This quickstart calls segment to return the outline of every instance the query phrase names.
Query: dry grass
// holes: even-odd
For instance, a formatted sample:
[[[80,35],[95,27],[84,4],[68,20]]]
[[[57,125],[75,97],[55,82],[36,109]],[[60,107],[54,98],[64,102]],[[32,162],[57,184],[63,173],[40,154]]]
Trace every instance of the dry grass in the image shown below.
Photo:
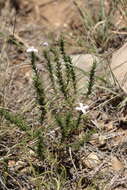
[[[0,5],[4,7],[0,12],[0,19],[1,23],[0,34],[0,70],[0,139],[0,190],[14,189],[29,190],[88,190],[123,190],[127,189],[126,181],[127,179],[127,131],[126,102],[124,103],[126,95],[114,84],[107,83],[105,78],[102,80],[96,80],[94,66],[88,77],[89,85],[87,91],[80,93],[76,86],[77,79],[76,70],[72,65],[69,57],[67,53],[77,49],[81,51],[85,49],[86,53],[93,53],[101,56],[105,61],[110,60],[111,53],[123,43],[126,38],[127,32],[125,23],[127,19],[126,8],[126,2],[123,0],[109,2],[102,0],[99,8],[93,4],[91,8],[99,10],[96,15],[91,11],[89,6],[82,8],[75,0],[74,5],[78,11],[80,22],[76,23],[70,22],[69,28],[65,31],[64,36],[66,43],[60,40],[55,40],[51,37],[49,41],[50,45],[47,47],[38,46],[40,42],[36,44],[37,30],[32,33],[28,23],[27,27],[21,26],[22,30],[24,34],[24,38],[19,36],[14,30],[15,24],[15,9],[11,8],[8,0],[5,4]],[[26,54],[27,45],[33,43],[42,52],[38,54]],[[79,102],[89,105],[88,113],[83,114],[75,109]],[[22,13],[17,12],[17,22],[22,20]],[[118,15],[118,20],[114,20],[114,15]],[[54,31],[58,34],[52,34],[57,37],[59,32]],[[45,59],[42,53],[45,49]],[[36,23],[32,24],[38,29]],[[33,9],[29,10],[31,15]],[[48,34],[44,37],[48,39]],[[41,33],[41,30],[37,32]],[[63,60],[61,65],[61,59]]]

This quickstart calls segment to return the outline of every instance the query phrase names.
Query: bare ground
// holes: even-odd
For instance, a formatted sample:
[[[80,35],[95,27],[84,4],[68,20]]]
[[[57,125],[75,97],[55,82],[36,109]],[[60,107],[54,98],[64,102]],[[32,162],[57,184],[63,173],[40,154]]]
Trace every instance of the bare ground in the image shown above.
[[[48,160],[43,162],[37,158],[33,148],[37,139],[30,139],[28,134],[13,125],[8,128],[8,124],[1,118],[0,153],[0,166],[1,170],[0,175],[1,190],[8,189],[15,189],[28,190],[37,189],[41,190],[46,189],[55,189],[56,185],[47,187],[43,183],[51,183],[51,178],[59,180],[59,176],[60,172],[61,166],[65,167],[67,171],[66,181],[64,185],[61,189],[90,190],[88,189],[97,190],[126,190],[127,172],[127,129],[126,106],[119,108],[116,106],[123,100],[125,95],[120,92],[117,98],[111,93],[101,90],[97,90],[88,103],[91,105],[90,118],[89,122],[84,126],[86,127],[73,136],[72,142],[80,138],[85,133],[87,134],[84,146],[80,149],[72,151],[71,149],[64,151],[61,147],[61,151],[53,148],[54,155],[57,155],[60,165],[54,162],[49,166]],[[61,0],[59,1],[53,0],[49,1],[39,0],[33,1],[23,0],[21,1],[13,1],[11,8],[7,1],[3,2],[1,12],[1,32],[2,34],[0,38],[1,56],[2,65],[1,70],[1,97],[1,105],[18,114],[23,113],[29,124],[33,123],[31,127],[39,125],[36,122],[36,114],[38,110],[33,99],[35,95],[32,86],[30,78],[32,74],[31,67],[29,64],[29,58],[26,52],[26,48],[32,45],[42,51],[44,42],[48,42],[51,46],[55,45],[61,32],[65,34],[67,42],[67,50],[69,53],[84,52],[84,47],[78,45],[75,40],[80,32],[82,32],[82,25],[79,14],[72,1]],[[44,65],[44,60],[39,58],[38,64]],[[124,37],[120,36],[120,40],[116,45],[117,48]],[[54,173],[49,177],[48,172],[51,168]],[[43,65],[40,72],[46,72]],[[125,24],[120,22],[121,27]],[[89,130],[94,131],[91,135]],[[93,154],[91,158],[87,156]],[[78,4],[82,4],[81,0]],[[95,4],[93,7],[97,9]],[[43,176],[46,171],[48,173]],[[49,142],[48,146],[51,146]],[[117,37],[114,42],[118,39]]]

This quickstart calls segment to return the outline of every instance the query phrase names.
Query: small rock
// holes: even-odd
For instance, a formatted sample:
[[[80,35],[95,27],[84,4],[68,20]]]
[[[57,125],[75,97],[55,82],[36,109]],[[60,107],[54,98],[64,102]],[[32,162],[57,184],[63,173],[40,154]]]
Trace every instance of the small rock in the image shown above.
[[[110,122],[106,124],[105,125],[105,129],[108,131],[113,130],[114,126],[113,125],[113,121]]]
[[[111,62],[111,68],[114,75],[119,84],[124,91],[127,92],[127,43],[125,43],[122,47],[113,54]]]
[[[70,56],[72,60],[72,62],[75,67],[77,72],[78,84],[78,88],[80,89],[84,87],[86,86],[84,85],[88,86],[85,84],[87,84],[86,82],[88,78],[89,74],[89,73],[91,70],[92,66],[94,62],[95,61],[96,61],[97,67],[96,66],[96,71],[98,72],[102,71],[100,72],[103,73],[101,68],[100,66],[100,62],[99,58],[94,55],[88,54],[73,54],[75,55],[70,55]]]
[[[83,157],[82,161],[83,165],[87,166],[87,167],[92,169],[93,168],[97,167],[100,163],[101,162],[97,155],[93,152],[94,153],[90,153],[86,158]]]
[[[106,144],[106,137],[104,135],[100,135],[98,141],[99,141],[99,145],[102,146]]]
[[[106,136],[100,134],[100,135],[96,133],[95,135],[94,133],[91,137],[91,138],[89,142],[93,145],[95,145],[99,147],[105,145],[106,143]]]
[[[26,174],[33,172],[32,171],[31,167],[26,167],[20,170],[22,171],[19,172]]]
[[[111,159],[111,163],[112,167],[115,171],[118,171],[124,168],[124,167],[123,163],[119,160],[118,161],[117,157],[113,156]]]
[[[122,187],[118,187],[113,190],[127,190],[127,189],[121,186]]]
[[[25,167],[26,163],[22,161],[20,161],[20,160],[16,162],[15,169],[16,171],[20,170]]]
[[[35,156],[36,155],[34,151],[30,149],[29,152],[30,156]]]
[[[94,61],[96,61],[98,64],[99,60],[100,59],[95,56],[96,55],[87,54],[75,54],[70,56],[72,59],[73,64],[77,67],[87,72],[90,71],[91,67],[92,66]]]
[[[8,162],[8,166],[9,168],[13,168],[16,164],[17,163],[13,160],[9,160]]]

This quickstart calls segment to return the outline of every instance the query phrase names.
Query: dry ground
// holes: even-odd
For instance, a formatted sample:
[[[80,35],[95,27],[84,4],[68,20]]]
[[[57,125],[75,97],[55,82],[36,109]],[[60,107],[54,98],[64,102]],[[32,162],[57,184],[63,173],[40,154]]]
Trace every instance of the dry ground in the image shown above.
[[[30,59],[26,52],[27,47],[34,46],[39,49],[40,52],[37,64],[41,66],[40,71],[43,75],[46,71],[44,66],[45,62],[42,56],[43,43],[48,42],[51,47],[56,46],[61,32],[65,35],[67,52],[70,53],[83,53],[92,52],[88,48],[88,44],[83,41],[85,33],[81,36],[84,30],[79,11],[73,1],[63,0],[12,0],[10,4],[7,0],[0,3],[0,20],[1,24],[0,35],[0,51],[1,69],[0,78],[1,82],[0,87],[0,106],[6,108],[14,113],[22,114],[25,118],[31,127],[30,134],[25,131],[23,131],[13,124],[11,125],[1,117],[0,124],[0,171],[0,190],[8,189],[23,190],[41,190],[45,189],[52,190],[111,190],[127,190],[127,121],[126,102],[123,106],[119,106],[126,96],[123,92],[113,86],[108,90],[107,85],[104,90],[97,88],[91,97],[87,102],[90,106],[90,110],[87,122],[84,118],[82,125],[85,127],[74,134],[66,144],[74,142],[86,134],[83,146],[78,149],[73,147],[68,149],[63,147],[56,148],[58,133],[56,128],[56,136],[52,136],[53,129],[47,129],[47,145],[49,149],[53,154],[54,158],[51,159],[50,155],[43,161],[37,157],[36,150],[37,137],[34,137],[34,133],[37,127],[40,129],[42,127],[37,120],[38,114],[38,108],[35,104],[35,93],[32,86],[31,77],[32,73],[30,64]],[[100,50],[101,55],[105,57],[106,53],[113,51],[123,43],[126,37],[127,31],[123,29],[126,23],[121,18],[118,12],[115,16],[116,20],[114,25],[116,30],[111,31],[113,35],[111,40],[108,41],[106,46]],[[98,11],[98,1],[91,3],[86,0],[85,5],[88,10]],[[76,0],[80,8],[84,5],[84,1]],[[108,0],[104,2],[108,10],[110,3]],[[99,50],[101,42],[97,44]],[[88,4],[91,8],[91,10],[88,9]]]

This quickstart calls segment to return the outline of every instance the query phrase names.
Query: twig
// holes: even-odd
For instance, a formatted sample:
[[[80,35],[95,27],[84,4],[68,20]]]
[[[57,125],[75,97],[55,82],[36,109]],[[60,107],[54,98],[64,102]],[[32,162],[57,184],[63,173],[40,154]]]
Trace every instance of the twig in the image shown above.
[[[69,152],[72,164],[76,172],[77,175],[78,173],[77,169],[73,160],[72,155],[71,147],[69,147]]]
[[[5,190],[9,190],[4,183],[0,174],[0,182],[1,186],[3,186]]]

